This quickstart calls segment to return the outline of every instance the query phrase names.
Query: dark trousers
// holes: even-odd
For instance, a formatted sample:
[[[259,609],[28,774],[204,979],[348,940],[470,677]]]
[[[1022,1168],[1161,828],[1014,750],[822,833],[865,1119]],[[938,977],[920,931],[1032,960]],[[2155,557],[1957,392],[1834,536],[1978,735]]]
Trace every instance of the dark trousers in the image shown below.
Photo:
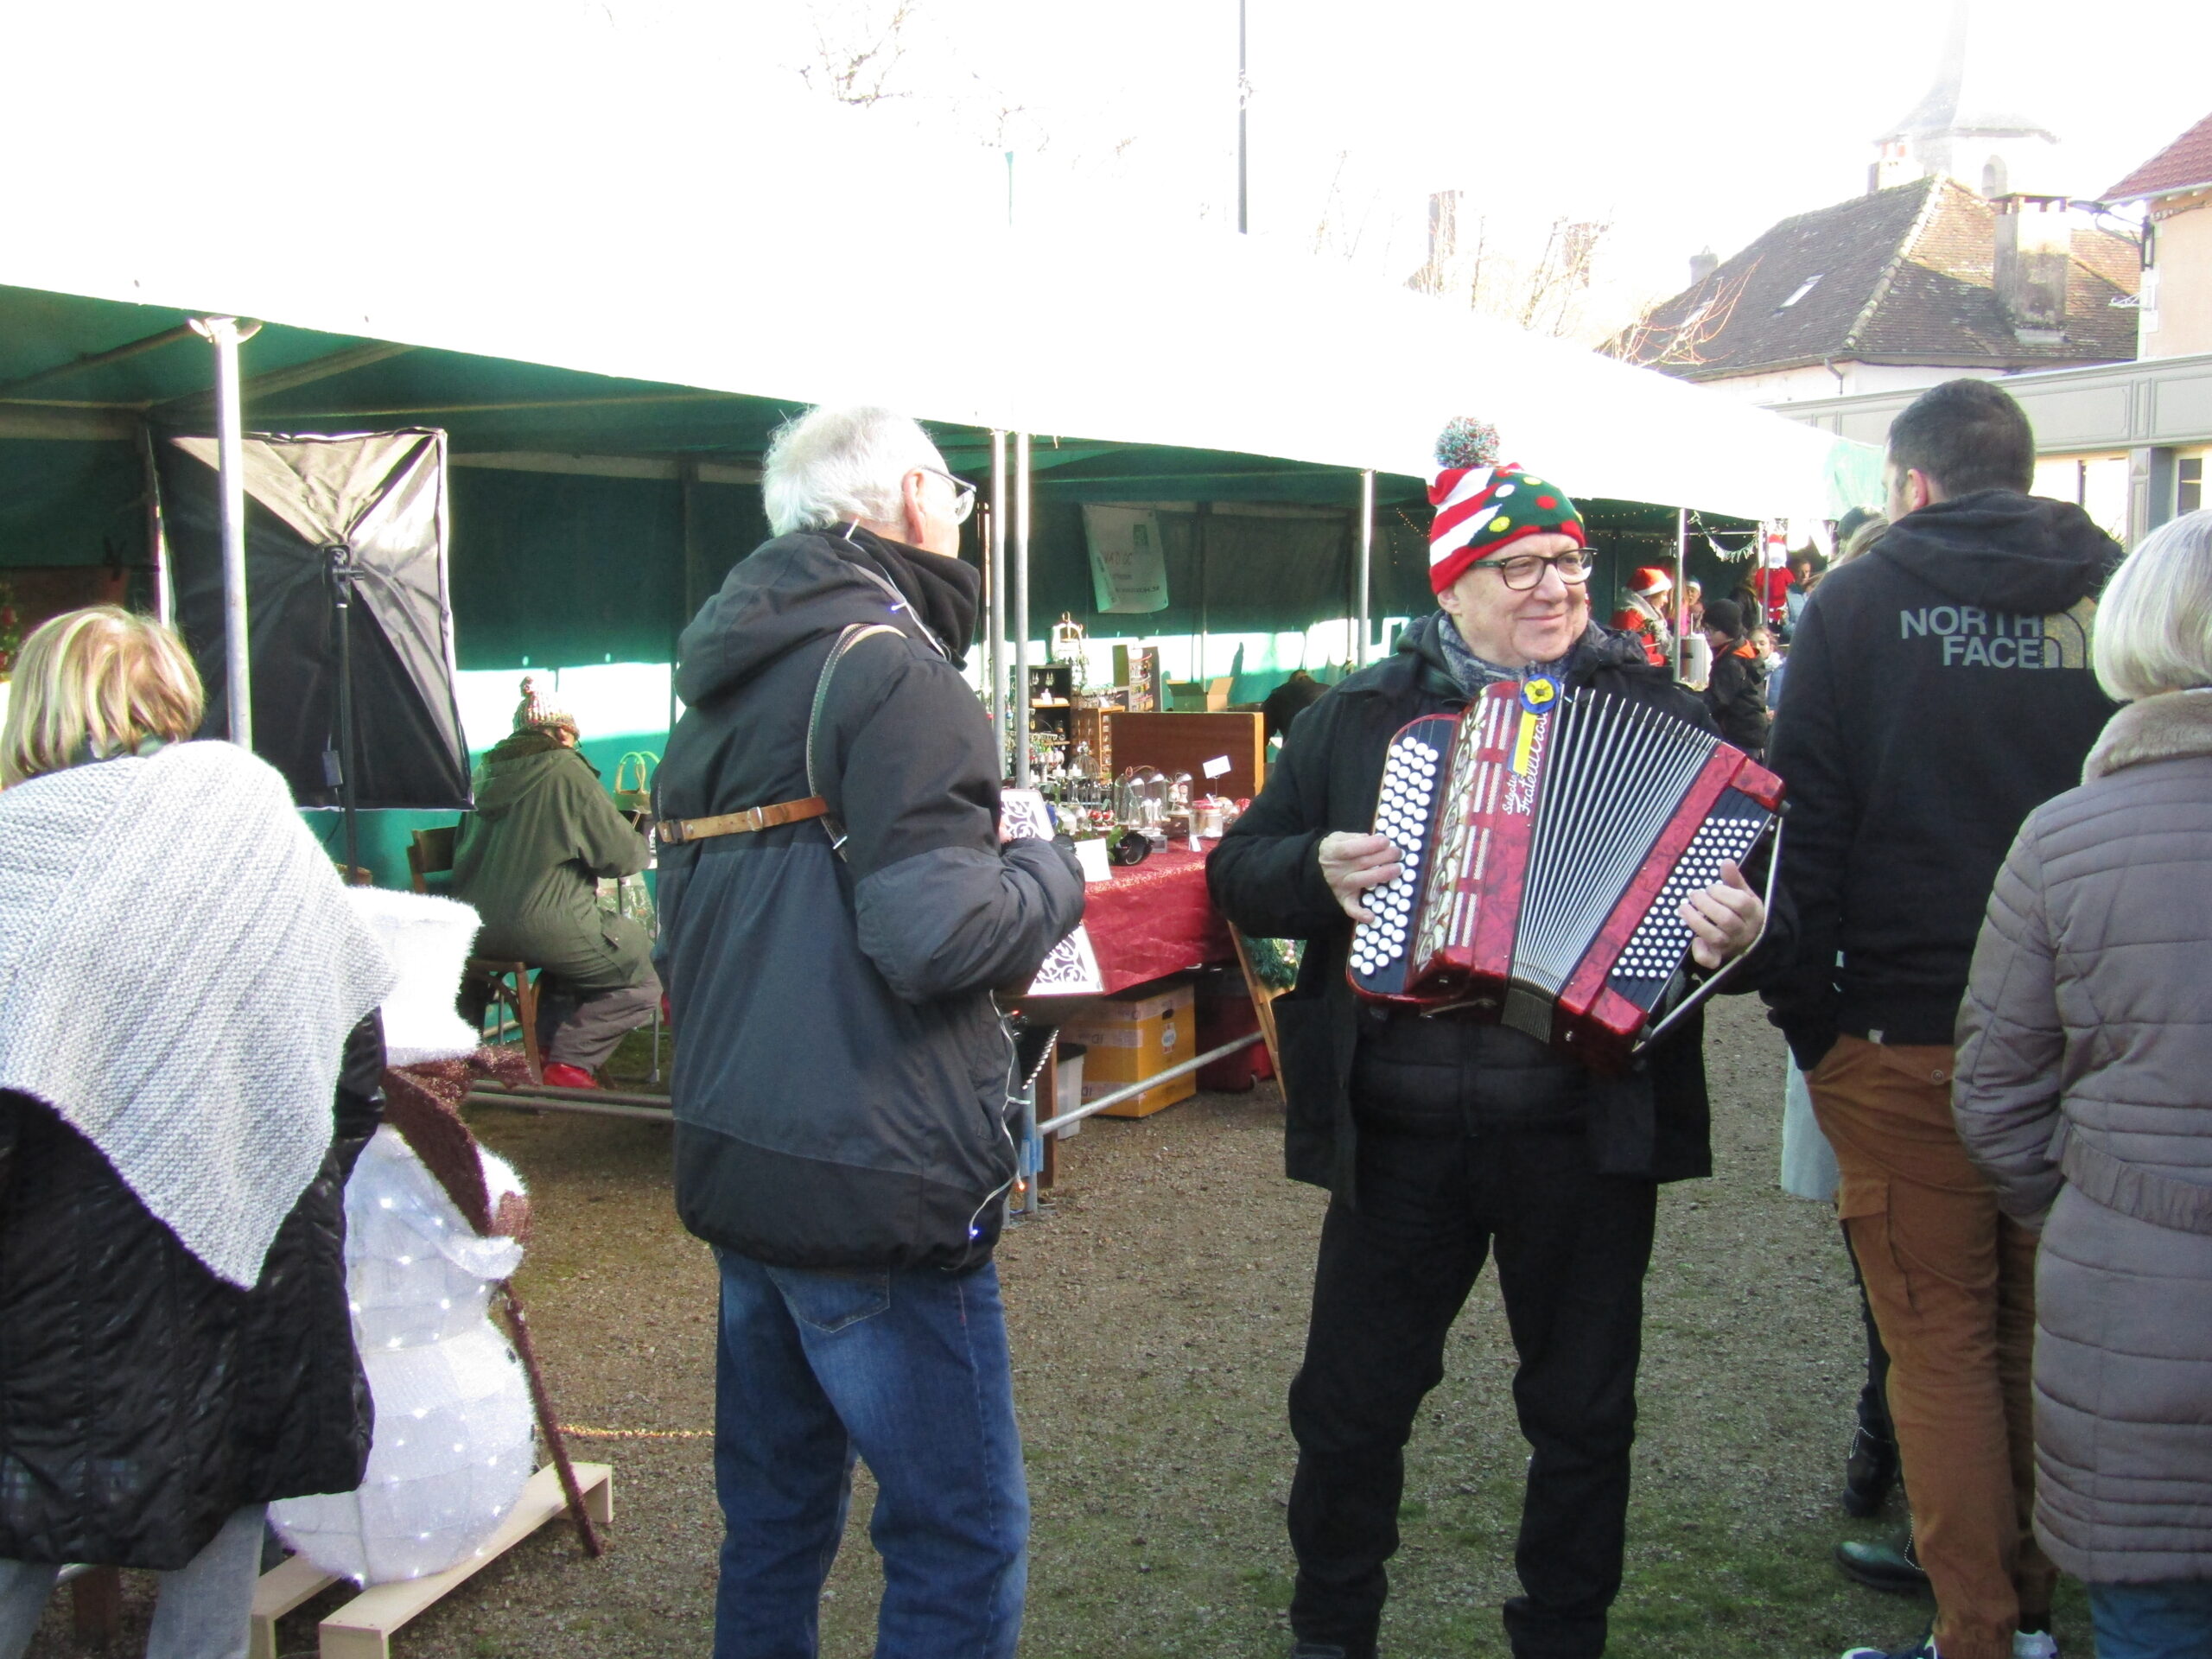
[[[538,1032],[541,1052],[546,1064],[569,1064],[588,1071],[598,1070],[617,1049],[625,1035],[650,1023],[658,1007],[662,987],[649,969],[641,982],[610,989],[581,989],[548,972],[540,976]]]
[[[1396,1549],[1405,1446],[1422,1398],[1442,1378],[1446,1337],[1493,1249],[1508,1321],[1520,1361],[1513,1388],[1519,1425],[1532,1450],[1515,1561],[1524,1592],[1506,1603],[1503,1621],[1516,1656],[1582,1659],[1604,1650],[1607,1611],[1620,1586],[1640,1344],[1642,1287],[1652,1243],[1656,1187],[1649,1181],[1596,1173],[1581,1128],[1484,1127],[1474,1122],[1462,1134],[1428,1135],[1362,1124],[1357,1205],[1332,1204],[1322,1230],[1306,1358],[1290,1391],[1290,1425],[1300,1451],[1287,1517],[1298,1567],[1291,1621],[1299,1640],[1343,1644],[1355,1656],[1372,1650],[1388,1586],[1385,1564]]]

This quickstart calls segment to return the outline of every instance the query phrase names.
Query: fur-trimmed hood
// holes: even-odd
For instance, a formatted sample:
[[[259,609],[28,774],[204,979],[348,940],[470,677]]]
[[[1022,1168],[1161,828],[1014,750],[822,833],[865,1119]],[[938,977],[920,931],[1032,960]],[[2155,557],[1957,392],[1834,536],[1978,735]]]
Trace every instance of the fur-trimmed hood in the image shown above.
[[[2107,723],[2085,761],[2082,779],[2085,785],[2131,766],[2158,760],[2212,755],[2212,688],[2197,688],[2149,696],[2122,708]]]

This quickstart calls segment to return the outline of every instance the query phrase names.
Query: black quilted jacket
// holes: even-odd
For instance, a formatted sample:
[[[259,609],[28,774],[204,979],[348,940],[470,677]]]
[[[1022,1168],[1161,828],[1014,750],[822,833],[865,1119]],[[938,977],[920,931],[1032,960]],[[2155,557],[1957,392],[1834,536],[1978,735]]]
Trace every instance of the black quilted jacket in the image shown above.
[[[288,1497],[350,1490],[359,1484],[369,1449],[370,1395],[353,1344],[345,1279],[343,1184],[382,1113],[383,1034],[373,1013],[350,1034],[334,1103],[334,1138],[321,1168],[278,1230],[258,1283],[248,1292],[216,1278],[149,1213],[94,1147],[34,1098],[0,1091],[0,1559],[173,1569],[186,1565],[237,1508]]]

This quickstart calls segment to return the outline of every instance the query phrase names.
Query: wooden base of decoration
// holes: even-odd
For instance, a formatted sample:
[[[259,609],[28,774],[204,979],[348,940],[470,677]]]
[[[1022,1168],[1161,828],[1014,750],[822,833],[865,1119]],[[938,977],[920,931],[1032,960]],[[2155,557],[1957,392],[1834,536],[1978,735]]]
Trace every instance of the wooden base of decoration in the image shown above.
[[[546,1522],[567,1512],[557,1471],[550,1464],[532,1475],[513,1510],[476,1554],[440,1573],[369,1587],[320,1622],[320,1659],[389,1659],[392,1634]],[[252,1609],[248,1659],[276,1659],[276,1621],[340,1580],[296,1555],[260,1578]],[[607,1464],[584,1462],[573,1465],[588,1516],[603,1526],[613,1519],[612,1468]]]

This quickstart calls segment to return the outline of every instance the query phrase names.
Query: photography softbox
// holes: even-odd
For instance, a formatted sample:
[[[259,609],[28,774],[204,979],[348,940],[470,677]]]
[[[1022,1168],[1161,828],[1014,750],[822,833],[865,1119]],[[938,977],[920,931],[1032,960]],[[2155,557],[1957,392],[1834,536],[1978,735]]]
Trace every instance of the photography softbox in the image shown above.
[[[339,753],[340,660],[336,600],[340,572],[351,586],[348,638],[354,735],[350,780],[358,808],[466,809],[470,804],[467,755],[454,696],[447,560],[446,435],[416,429],[346,435],[255,435],[244,441],[248,622],[253,749],[283,773],[302,807],[340,804],[329,760]],[[222,543],[215,440],[185,435],[156,446],[161,503],[174,585],[175,620],[194,654],[209,695],[202,735],[221,736],[227,729]]]

